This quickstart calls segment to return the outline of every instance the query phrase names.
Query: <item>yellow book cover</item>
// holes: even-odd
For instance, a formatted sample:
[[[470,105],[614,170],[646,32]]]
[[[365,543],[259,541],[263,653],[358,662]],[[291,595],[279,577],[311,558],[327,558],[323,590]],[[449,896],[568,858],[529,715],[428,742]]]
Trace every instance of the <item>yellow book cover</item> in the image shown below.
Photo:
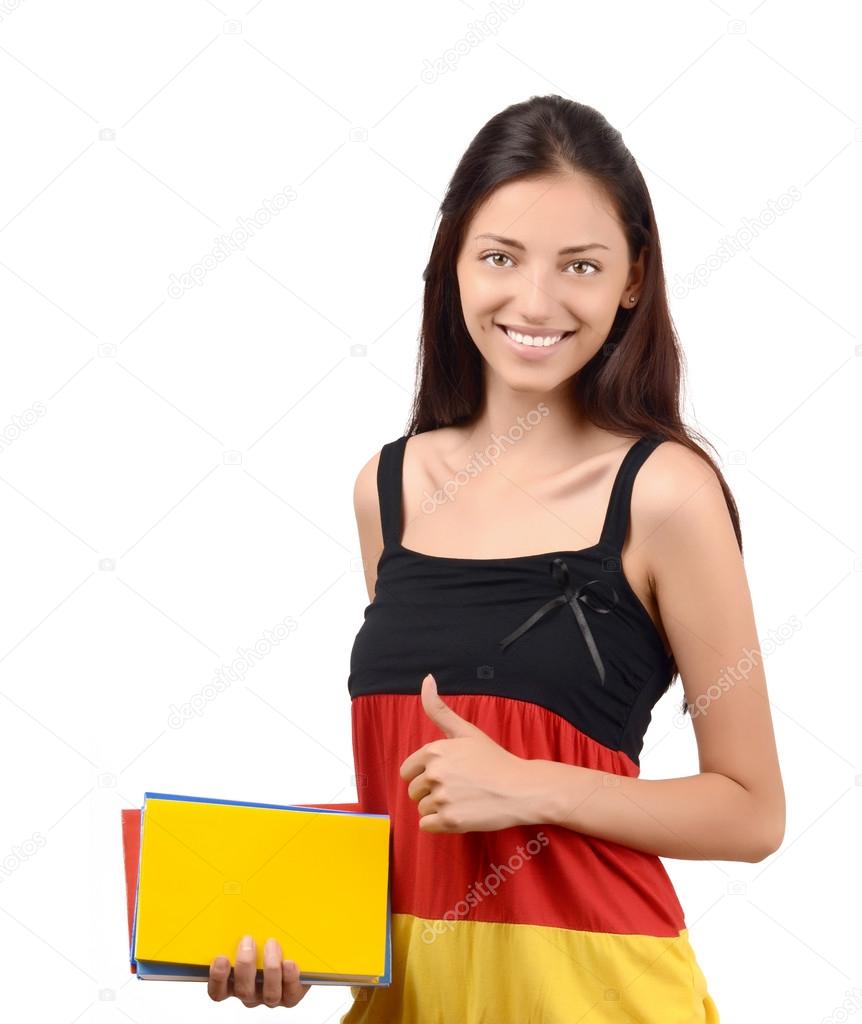
[[[389,860],[390,816],[146,793],[141,818],[141,841],[132,953],[141,977],[183,977],[183,970],[167,967],[162,975],[153,964],[206,967],[217,954],[232,955],[242,935],[252,933],[257,943],[257,968],[263,970],[263,944],[270,935],[280,942],[284,958],[298,962],[303,982],[389,984]]]

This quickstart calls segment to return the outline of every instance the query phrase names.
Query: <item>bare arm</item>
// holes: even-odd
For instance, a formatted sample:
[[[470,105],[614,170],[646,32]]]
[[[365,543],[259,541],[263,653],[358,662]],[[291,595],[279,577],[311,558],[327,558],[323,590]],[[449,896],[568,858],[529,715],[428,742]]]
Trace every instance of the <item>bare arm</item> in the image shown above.
[[[369,602],[373,600],[376,583],[377,566],[383,547],[383,540],[376,478],[380,452],[378,452],[362,467],[355,482],[353,500]]]
[[[699,752],[699,774],[666,780],[628,778],[551,761],[531,760],[534,818],[663,856],[685,859],[761,860],[781,846],[785,824],[785,802],[762,661],[745,570],[721,488],[712,468],[682,445],[666,441],[645,462],[636,479],[632,501],[632,546],[642,545],[662,621],[678,664]]]

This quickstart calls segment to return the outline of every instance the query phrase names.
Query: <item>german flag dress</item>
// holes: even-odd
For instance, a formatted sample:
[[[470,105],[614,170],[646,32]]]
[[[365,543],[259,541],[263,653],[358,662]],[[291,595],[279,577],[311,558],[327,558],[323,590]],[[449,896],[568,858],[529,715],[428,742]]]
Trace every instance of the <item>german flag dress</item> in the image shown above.
[[[648,434],[628,448],[615,478],[600,540],[590,548],[493,559],[438,557],[412,551],[401,545],[404,436],[382,446],[377,475],[383,543],[374,595],[352,647],[348,683],[359,810],[391,815],[392,983],[382,988],[351,988],[354,1002],[339,1024],[713,1024],[720,1018],[690,944],[684,914],[660,857],[558,826],[518,826],[490,832],[426,833],[419,829],[417,810],[398,771],[403,760],[424,744],[443,737],[421,708],[421,680],[432,671],[440,694],[453,709],[515,755],[563,762],[631,777],[639,774],[639,757],[653,706],[671,683],[675,668],[657,629],[620,569],[633,483],[639,467],[664,438]]]

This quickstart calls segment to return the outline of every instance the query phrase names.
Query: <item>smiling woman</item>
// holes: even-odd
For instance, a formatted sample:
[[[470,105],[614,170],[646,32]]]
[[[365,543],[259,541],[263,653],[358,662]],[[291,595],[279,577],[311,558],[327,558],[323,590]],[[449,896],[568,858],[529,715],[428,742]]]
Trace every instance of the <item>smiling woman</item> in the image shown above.
[[[684,913],[660,857],[757,861],[779,846],[783,834],[784,802],[761,659],[746,679],[692,718],[702,768],[697,775],[654,781],[639,778],[642,743],[655,705],[681,673],[688,710],[742,652],[758,646],[742,559],[739,517],[727,483],[679,415],[680,357],[667,305],[657,226],[644,180],[619,133],[593,108],[551,95],[508,107],[482,127],[449,183],[425,279],[419,387],[409,428],[368,461],[357,477],[354,499],[370,601],[352,649],[348,684],[360,809],[390,815],[392,823],[392,984],[360,991],[341,1024],[607,1021],[619,1024],[716,1024],[719,1015],[691,945]]]
[[[579,326],[554,328],[550,327],[539,328],[534,326],[525,326],[496,320],[495,324],[511,339],[522,346],[550,347],[575,334]],[[485,240],[492,240],[518,251],[526,256],[527,248],[522,242],[489,233],[474,236],[474,242],[479,243]],[[600,249],[608,250],[608,246],[598,243],[591,243],[583,245],[563,247],[556,255],[560,257]],[[589,260],[575,260],[570,265],[590,268],[590,274],[577,274],[573,276],[590,276],[601,272],[601,265]],[[463,295],[463,287],[469,286],[470,271],[474,269],[472,261],[462,266],[459,275]],[[495,250],[489,253],[479,254],[479,260],[483,263],[498,256],[512,261],[512,257]],[[501,189],[489,203],[496,201],[496,205],[505,207],[505,191]],[[516,201],[522,201],[523,187],[517,187]],[[635,296],[631,295],[628,300],[631,305],[636,301]],[[588,188],[590,183],[584,182],[584,186]],[[490,264],[497,267],[501,264]]]
[[[518,369],[541,360],[547,380],[571,380],[596,354],[609,336],[621,306],[632,308],[644,287],[645,247],[635,256],[605,187],[588,174],[571,169],[499,184],[475,212],[457,262],[457,274],[465,327],[489,368],[517,383]],[[562,234],[561,224],[568,222],[590,241],[575,241],[558,248],[553,244]],[[492,226],[510,224],[517,228],[518,238],[499,235],[488,229]],[[520,378],[533,389],[544,385],[531,368]],[[492,241],[500,248],[487,248]]]

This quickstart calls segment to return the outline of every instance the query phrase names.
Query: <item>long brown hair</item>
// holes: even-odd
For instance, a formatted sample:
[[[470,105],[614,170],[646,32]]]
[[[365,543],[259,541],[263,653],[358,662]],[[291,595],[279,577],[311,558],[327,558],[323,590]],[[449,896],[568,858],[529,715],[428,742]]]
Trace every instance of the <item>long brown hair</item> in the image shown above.
[[[417,386],[406,434],[413,434],[469,421],[481,408],[483,397],[482,357],[465,326],[455,268],[466,230],[477,208],[498,186],[515,180],[577,172],[587,176],[603,189],[613,203],[627,237],[630,261],[634,262],[645,247],[645,276],[636,308],[619,310],[603,347],[571,379],[572,399],[594,425],[618,434],[637,437],[656,432],[687,447],[711,465],[721,485],[741,553],[742,541],[738,511],[732,494],[716,462],[704,448],[715,448],[700,434],[683,423],[679,407],[684,361],[668,306],[658,229],[646,183],[621,134],[595,108],[555,95],[545,95],[514,104],[492,117],[472,140],[454,172],[440,208],[440,221],[423,278],[425,284],[417,369]],[[673,659],[674,678],[679,671]]]

